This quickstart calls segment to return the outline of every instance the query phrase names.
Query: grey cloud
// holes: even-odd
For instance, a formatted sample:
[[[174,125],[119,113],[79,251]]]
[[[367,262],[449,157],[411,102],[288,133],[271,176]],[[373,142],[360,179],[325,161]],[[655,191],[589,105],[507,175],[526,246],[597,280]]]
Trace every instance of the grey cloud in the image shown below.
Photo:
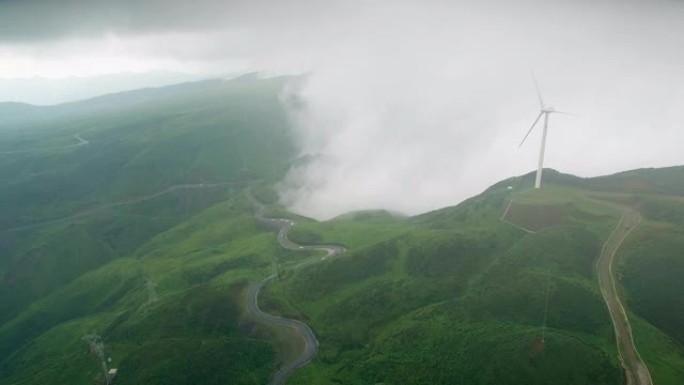
[[[354,9],[342,3],[335,5],[309,0],[292,1],[240,0],[66,0],[59,1],[45,0],[0,0],[0,43],[24,43],[50,41],[75,37],[85,38],[99,37],[108,33],[123,35],[211,31],[229,28],[256,28],[287,24],[295,21],[316,23],[316,19],[325,20],[326,15],[330,16]]]
[[[259,1],[225,2],[213,1],[89,2],[72,0],[68,2],[35,2],[10,9],[0,1],[0,42],[34,41],[43,44],[71,36],[86,37],[110,32],[121,36],[130,54],[174,58],[181,62],[241,60],[247,69],[279,73],[297,68],[312,72],[306,83],[295,91],[302,108],[290,108],[303,154],[317,154],[309,164],[293,169],[280,187],[283,202],[296,212],[326,219],[351,209],[386,208],[412,214],[457,203],[500,179],[532,170],[536,165],[539,131],[519,151],[515,148],[539,110],[529,72],[534,67],[546,100],[557,108],[579,113],[580,118],[552,117],[546,166],[587,176],[640,167],[684,164],[681,110],[684,105],[684,4],[676,1],[601,0],[439,1]],[[59,46],[51,55],[60,56]]]
[[[194,4],[189,2],[169,2],[170,6],[164,6],[162,2],[156,1],[145,2],[139,1],[74,0],[58,1],[43,0],[23,1],[0,2],[0,39],[6,43],[56,40],[67,37],[80,36],[97,37],[109,32],[126,32],[132,30],[139,32],[160,28],[160,21],[171,21],[179,27],[189,27],[198,22],[197,18],[193,17],[193,12],[187,12],[185,18],[179,18],[177,13],[185,8],[182,4]],[[201,10],[205,4],[197,4],[196,10]],[[209,4],[217,3],[210,0]]]
[[[674,48],[684,46],[684,12],[681,6],[664,2],[661,9],[641,3],[567,3],[532,7],[457,6],[453,5],[393,7],[396,18],[379,16],[373,18],[375,35],[349,36],[317,63],[308,83],[297,92],[304,108],[293,109],[293,119],[300,133],[304,154],[322,154],[310,163],[292,170],[280,186],[283,202],[294,211],[326,220],[345,211],[379,207],[414,214],[456,203],[511,175],[522,174],[535,168],[539,142],[538,130],[519,151],[515,148],[539,110],[529,68],[535,67],[547,103],[580,114],[580,118],[552,117],[546,166],[585,176],[614,172],[630,168],[684,163],[684,155],[677,149],[684,138],[682,122],[672,114],[684,107],[684,52]]]

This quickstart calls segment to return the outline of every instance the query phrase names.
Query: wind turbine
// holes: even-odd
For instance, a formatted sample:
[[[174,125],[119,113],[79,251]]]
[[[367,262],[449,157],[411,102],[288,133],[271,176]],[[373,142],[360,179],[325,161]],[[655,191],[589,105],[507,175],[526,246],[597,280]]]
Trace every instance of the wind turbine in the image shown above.
[[[520,148],[543,115],[544,117],[542,138],[535,183],[535,188],[538,189],[541,187],[542,174],[546,140],[549,119],[549,115],[553,113],[570,114],[565,112],[555,110],[553,107],[545,105],[534,73],[532,75],[534,82],[541,109],[539,114],[523,139],[517,148]]]

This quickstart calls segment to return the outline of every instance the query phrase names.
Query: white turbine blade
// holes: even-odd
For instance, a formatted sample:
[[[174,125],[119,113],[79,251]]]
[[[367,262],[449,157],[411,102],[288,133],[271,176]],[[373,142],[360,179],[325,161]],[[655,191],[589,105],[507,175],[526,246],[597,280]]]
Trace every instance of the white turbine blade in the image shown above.
[[[533,123],[525,136],[519,145],[518,148],[520,148],[527,138],[535,126],[539,121],[541,117],[544,114],[541,111]]]
[[[531,73],[534,83],[537,94],[539,100],[540,106],[543,110],[544,107],[544,103],[543,100],[538,84],[536,77],[533,70],[532,69]]]
[[[576,117],[580,117],[580,115],[573,113],[561,111],[556,111],[558,110],[554,111],[553,112],[553,113],[557,113],[571,116]]]

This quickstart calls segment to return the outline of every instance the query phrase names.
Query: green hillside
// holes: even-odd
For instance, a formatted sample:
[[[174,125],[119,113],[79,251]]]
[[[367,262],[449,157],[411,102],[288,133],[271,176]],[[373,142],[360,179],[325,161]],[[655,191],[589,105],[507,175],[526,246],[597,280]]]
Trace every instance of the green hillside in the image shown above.
[[[373,222],[375,241],[368,241],[368,222],[364,219],[336,221],[322,225],[317,237],[311,225],[300,226],[293,235],[295,239],[300,233],[307,239],[326,239],[340,233],[351,244],[358,245],[348,256],[293,273],[271,288],[272,309],[294,316],[307,317],[322,342],[318,362],[300,372],[298,379],[302,383],[396,383],[409,384],[432,383],[446,384],[533,383],[621,383],[616,350],[612,345],[612,327],[593,276],[593,262],[601,247],[601,230],[615,219],[610,214],[585,212],[584,207],[569,200],[557,202],[585,215],[578,215],[544,232],[530,234],[499,220],[513,194],[525,198],[532,192],[512,193],[505,188],[497,188],[458,206],[395,222],[377,220]],[[351,231],[356,224],[356,235]]]
[[[252,76],[231,81],[217,80],[114,95],[55,107],[33,108],[53,118],[43,121],[15,113],[12,126],[1,131],[0,166],[0,289],[0,383],[52,383],[91,384],[100,372],[99,360],[88,352],[82,336],[91,332],[101,336],[114,365],[122,368],[118,383],[221,383],[240,378],[236,383],[263,384],[274,366],[274,349],[241,315],[241,289],[254,277],[261,277],[279,251],[271,236],[255,226],[242,191],[246,183],[261,178],[271,178],[283,171],[293,153],[286,116],[279,102],[279,93],[287,78],[261,80]],[[88,143],[78,145],[77,135]]]
[[[254,322],[245,309],[247,287],[280,269],[279,278],[266,284],[259,297],[259,306],[269,313],[303,320],[313,329],[320,344],[316,357],[286,382],[296,384],[624,384],[612,323],[597,281],[596,260],[621,218],[615,204],[635,208],[643,218],[617,253],[614,272],[626,303],[637,347],[657,385],[684,383],[684,335],[679,327],[684,321],[684,254],[684,167],[636,170],[598,178],[580,178],[547,169],[543,190],[532,189],[534,174],[506,179],[463,203],[409,218],[380,210],[349,213],[324,223],[294,215],[280,206],[273,185],[295,160],[296,148],[279,95],[288,78],[261,79],[252,75],[228,81],[214,80],[118,94],[52,107],[0,104],[0,326],[0,384],[94,384],[102,380],[100,359],[82,337],[97,334],[103,343],[108,366],[120,370],[115,384],[264,384],[289,356],[293,336]],[[268,206],[267,214],[297,220],[288,238],[302,244],[336,244],[346,246],[347,253],[329,258],[282,249],[270,228],[257,223],[243,189],[252,184],[254,195]]]
[[[540,191],[532,190],[533,174],[504,181],[460,205],[406,219],[372,212],[346,216],[324,223],[302,221],[290,237],[303,243],[328,243],[336,241],[351,246],[348,256],[290,272],[266,292],[270,311],[307,320],[322,340],[318,360],[298,373],[292,383],[313,384],[358,383],[444,384],[559,383],[575,384],[624,383],[610,318],[600,293],[594,266],[603,244],[615,227],[621,215],[607,203],[616,201],[638,209],[646,219],[618,254],[619,271],[623,279],[638,349],[648,364],[655,384],[677,384],[684,380],[684,354],[679,327],[684,310],[679,304],[682,246],[676,224],[681,226],[681,199],[674,196],[682,168],[645,170],[610,177],[583,179],[549,170],[548,184]],[[639,189],[631,190],[632,179],[655,181],[651,184],[639,182]],[[649,236],[657,246],[641,243]],[[662,186],[672,186],[666,196]]]

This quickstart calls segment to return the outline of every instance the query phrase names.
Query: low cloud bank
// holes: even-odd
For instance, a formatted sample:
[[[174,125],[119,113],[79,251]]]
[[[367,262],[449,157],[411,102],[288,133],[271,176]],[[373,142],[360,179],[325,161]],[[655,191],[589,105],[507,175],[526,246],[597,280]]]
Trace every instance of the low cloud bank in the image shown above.
[[[324,219],[352,210],[382,208],[413,214],[457,203],[501,179],[531,171],[536,168],[540,131],[534,132],[520,150],[515,149],[540,109],[529,71],[533,67],[547,103],[581,117],[552,116],[545,166],[586,177],[634,168],[684,164],[682,111],[684,94],[684,2],[672,0],[487,0],[476,2],[461,0],[356,0],[329,2],[294,0],[286,2],[234,0],[200,0],[190,3],[178,0],[67,1],[0,2],[0,74],[7,77],[63,77],[162,70],[200,75],[261,71],[268,74],[310,73],[306,82],[284,94],[301,146],[301,155],[310,155],[310,161],[293,168],[279,187],[283,203],[298,213]]]
[[[448,6],[395,8],[392,16],[375,13],[370,24],[359,23],[354,31],[317,58],[308,79],[285,96],[302,145],[302,154],[315,155],[292,169],[279,187],[283,203],[296,212],[324,220],[348,211],[381,208],[413,214],[455,204],[503,178],[535,170],[541,131],[535,131],[521,149],[516,147],[540,110],[529,69],[535,69],[546,103],[559,109],[576,113],[579,117],[552,115],[545,166],[588,177],[637,167],[660,166],[683,163],[681,120],[674,115],[684,106],[684,71],[678,63],[684,62],[684,54],[673,47],[684,46],[684,34],[673,35],[672,30],[682,31],[682,15],[631,6],[618,7],[580,3],[502,9]]]

